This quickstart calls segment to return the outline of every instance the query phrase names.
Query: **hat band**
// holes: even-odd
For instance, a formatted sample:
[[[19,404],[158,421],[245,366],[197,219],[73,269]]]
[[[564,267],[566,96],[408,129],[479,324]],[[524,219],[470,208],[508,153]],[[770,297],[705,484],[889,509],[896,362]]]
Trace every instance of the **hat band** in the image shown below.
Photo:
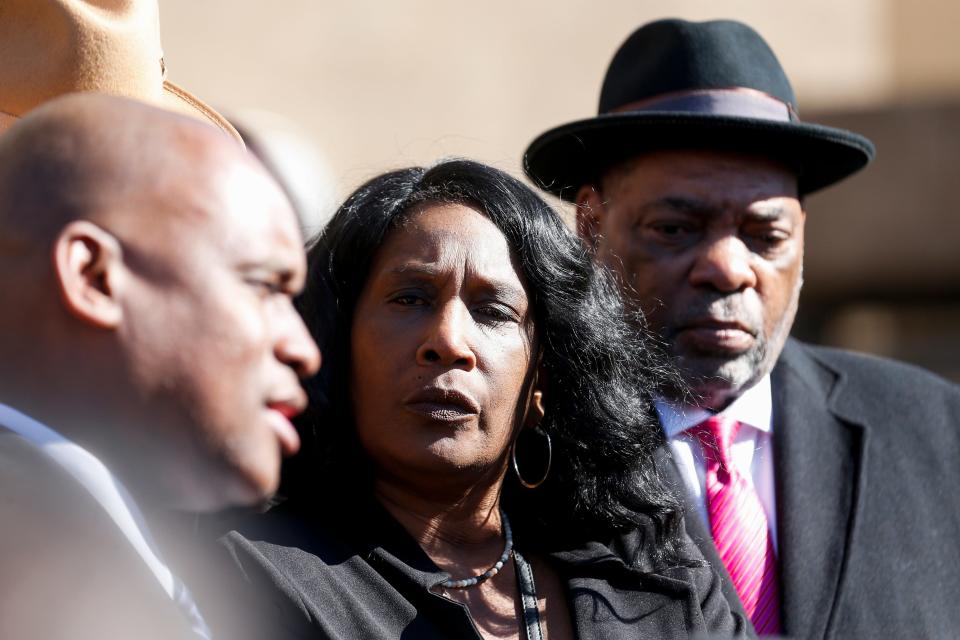
[[[753,89],[741,87],[724,89],[710,89],[673,92],[626,104],[611,110],[607,113],[640,112],[675,112],[695,114],[728,116],[750,118],[779,122],[798,122],[799,117],[791,105],[763,92]]]

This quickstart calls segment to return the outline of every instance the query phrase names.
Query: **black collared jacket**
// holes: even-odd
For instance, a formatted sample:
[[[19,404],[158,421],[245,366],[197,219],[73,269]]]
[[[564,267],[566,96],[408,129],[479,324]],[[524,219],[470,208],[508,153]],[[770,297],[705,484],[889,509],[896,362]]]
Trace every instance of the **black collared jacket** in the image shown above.
[[[241,631],[255,637],[356,639],[365,638],[448,638],[481,639],[466,607],[435,592],[436,585],[450,576],[437,568],[408,533],[376,502],[367,498],[345,510],[328,510],[329,504],[310,507],[290,501],[225,536],[222,540],[255,596],[245,608],[248,615]],[[642,539],[652,532],[639,530],[605,544],[595,543],[545,555],[566,584],[577,639],[740,637],[747,633],[743,618],[731,612],[721,590],[718,575],[707,565],[654,572],[643,551]],[[702,557],[689,540],[685,550],[694,560]]]

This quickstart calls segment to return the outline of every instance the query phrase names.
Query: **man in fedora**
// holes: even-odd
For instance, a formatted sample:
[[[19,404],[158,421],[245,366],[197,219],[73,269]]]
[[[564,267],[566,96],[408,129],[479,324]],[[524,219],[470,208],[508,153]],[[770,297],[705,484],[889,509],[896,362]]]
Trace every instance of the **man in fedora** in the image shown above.
[[[0,638],[154,638],[209,637],[202,614],[167,560],[175,549],[156,533],[171,510],[206,511],[261,502],[277,488],[281,455],[295,453],[300,443],[290,420],[307,402],[297,379],[317,372],[319,353],[291,302],[304,281],[306,265],[298,223],[287,199],[260,164],[235,141],[207,124],[128,99],[94,94],[77,94],[48,101],[0,134],[0,398]]]
[[[810,346],[788,338],[801,288],[805,212],[802,198],[863,168],[875,153],[870,142],[858,134],[799,121],[791,85],[767,43],[750,27],[734,21],[689,22],[673,19],[649,23],[632,34],[616,53],[605,78],[597,117],[560,126],[539,136],[525,152],[525,171],[541,188],[577,204],[577,230],[598,258],[618,275],[626,295],[636,302],[682,373],[688,389],[665,389],[658,408],[672,460],[666,467],[687,497],[687,529],[722,574],[731,605],[741,604],[760,634],[783,634],[799,638],[956,637],[960,622],[953,610],[960,599],[960,493],[960,394],[955,386],[918,369],[889,361]]]

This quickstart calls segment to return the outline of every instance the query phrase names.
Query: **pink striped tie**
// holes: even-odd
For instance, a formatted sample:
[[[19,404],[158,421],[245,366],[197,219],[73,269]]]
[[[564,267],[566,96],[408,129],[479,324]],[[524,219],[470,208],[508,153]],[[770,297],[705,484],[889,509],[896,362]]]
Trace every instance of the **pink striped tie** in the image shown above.
[[[730,446],[741,425],[737,421],[721,416],[713,416],[689,430],[690,435],[698,440],[703,450],[706,467],[706,484],[707,503],[712,533],[716,547],[745,609],[759,635],[776,635],[780,631],[777,564],[767,519],[758,495],[748,475],[742,474],[733,465],[730,455]]]

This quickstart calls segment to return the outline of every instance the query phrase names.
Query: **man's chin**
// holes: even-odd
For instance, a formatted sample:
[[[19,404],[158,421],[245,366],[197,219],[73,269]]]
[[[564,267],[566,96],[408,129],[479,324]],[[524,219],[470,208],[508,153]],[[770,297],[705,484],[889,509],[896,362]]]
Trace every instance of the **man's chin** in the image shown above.
[[[242,464],[234,463],[217,469],[217,474],[204,477],[203,490],[199,488],[193,495],[204,500],[193,505],[193,511],[206,512],[243,507],[258,507],[268,501],[278,489],[280,460],[278,453],[276,457],[265,455],[262,459],[244,460]]]
[[[762,373],[758,371],[758,360],[753,353],[747,352],[735,356],[699,354],[695,356],[686,355],[674,358],[684,382],[688,385],[687,393],[692,394],[693,403],[712,409],[721,408],[762,377]]]

